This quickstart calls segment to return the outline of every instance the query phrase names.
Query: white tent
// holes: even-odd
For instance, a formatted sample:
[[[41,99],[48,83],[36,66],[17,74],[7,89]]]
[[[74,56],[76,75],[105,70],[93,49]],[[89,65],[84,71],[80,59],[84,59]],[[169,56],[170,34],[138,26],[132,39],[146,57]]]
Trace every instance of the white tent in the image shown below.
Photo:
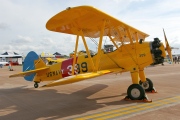
[[[19,53],[13,52],[6,52],[0,55],[0,61],[5,62],[9,62],[10,61],[14,64],[22,64],[22,59],[23,59],[22,55],[17,54]]]

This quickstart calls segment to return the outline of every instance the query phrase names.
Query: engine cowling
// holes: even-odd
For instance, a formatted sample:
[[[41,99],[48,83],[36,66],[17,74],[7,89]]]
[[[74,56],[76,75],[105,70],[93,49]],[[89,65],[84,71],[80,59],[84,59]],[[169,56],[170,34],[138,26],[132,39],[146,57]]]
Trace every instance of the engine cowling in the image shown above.
[[[161,45],[164,45],[160,42],[159,38],[154,38],[154,41],[152,42],[150,42],[151,47],[151,51],[154,61],[152,64],[154,65],[158,64],[162,64],[164,61],[164,57],[162,56],[162,52],[163,53],[161,49],[160,50]]]

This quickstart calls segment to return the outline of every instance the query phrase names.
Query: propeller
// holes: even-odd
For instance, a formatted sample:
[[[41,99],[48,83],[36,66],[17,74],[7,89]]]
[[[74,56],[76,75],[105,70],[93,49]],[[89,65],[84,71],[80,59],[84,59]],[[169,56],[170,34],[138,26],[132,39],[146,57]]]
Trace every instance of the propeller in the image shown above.
[[[170,51],[172,51],[171,47],[170,47],[165,33],[164,28],[163,31],[165,40],[166,50],[167,51],[169,56],[171,60],[172,63],[173,61],[172,52]]]

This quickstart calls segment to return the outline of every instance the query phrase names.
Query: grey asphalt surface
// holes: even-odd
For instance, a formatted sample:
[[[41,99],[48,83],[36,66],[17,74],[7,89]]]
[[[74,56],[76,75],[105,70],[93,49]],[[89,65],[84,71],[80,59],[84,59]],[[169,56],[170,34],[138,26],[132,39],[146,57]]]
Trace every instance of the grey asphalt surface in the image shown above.
[[[131,79],[129,71],[126,73],[110,74],[87,80],[71,84],[53,87],[45,88],[33,88],[34,83],[26,81],[22,77],[13,78],[9,78],[8,76],[15,73],[21,72],[22,66],[13,66],[14,71],[8,71],[8,67],[6,66],[0,69],[0,120],[52,120],[56,119],[60,120],[71,119],[79,119],[83,116],[91,116],[98,113],[102,113],[104,111],[111,111],[117,109],[125,108],[131,106],[136,106],[140,104],[152,104],[150,103],[141,103],[137,102],[125,101],[123,99],[126,95],[127,89],[131,83]],[[150,66],[145,69],[146,77],[150,78],[153,82],[156,89],[159,93],[147,93],[148,98],[154,102],[168,98],[180,96],[180,64],[176,64],[172,65],[165,63],[165,65]],[[171,104],[164,105],[160,107],[155,107],[150,109],[142,110],[138,112],[114,118],[109,118],[111,119],[144,120],[180,120],[180,105],[179,101]],[[39,84],[40,86],[44,85],[49,82],[43,82]]]

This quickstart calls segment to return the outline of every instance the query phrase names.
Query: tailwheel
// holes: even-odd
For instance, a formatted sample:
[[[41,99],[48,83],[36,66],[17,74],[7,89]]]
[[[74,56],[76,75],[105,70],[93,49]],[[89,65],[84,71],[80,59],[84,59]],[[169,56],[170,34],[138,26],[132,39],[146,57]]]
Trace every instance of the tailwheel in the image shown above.
[[[126,100],[132,100],[135,101],[133,100],[137,101],[150,102],[151,102],[153,101],[149,101],[146,95],[144,90],[141,85],[137,84],[133,84],[129,86],[127,91],[127,95],[125,99]]]
[[[38,88],[39,86],[37,82],[36,83],[35,81],[34,88]]]
[[[142,82],[140,79],[140,84],[146,92],[156,93],[157,92],[154,87],[153,84],[153,82],[148,78],[147,77],[145,82]]]

